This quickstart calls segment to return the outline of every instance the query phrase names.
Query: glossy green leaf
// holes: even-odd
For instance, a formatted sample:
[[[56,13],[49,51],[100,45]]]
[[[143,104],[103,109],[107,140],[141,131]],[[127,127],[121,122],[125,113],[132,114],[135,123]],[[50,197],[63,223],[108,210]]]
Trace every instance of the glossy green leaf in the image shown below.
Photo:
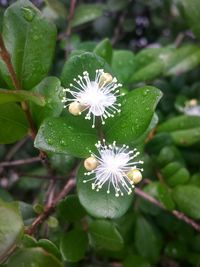
[[[34,143],[35,147],[49,152],[60,153],[68,154],[69,153],[76,157],[82,157],[84,158],[90,155],[89,151],[94,149],[97,142],[97,137],[96,130],[91,128],[89,121],[82,120],[82,117],[75,118],[71,115],[65,117],[55,118],[47,118],[41,125],[37,135]]]
[[[171,136],[175,143],[176,144],[182,146],[189,146],[196,143],[196,142],[200,141],[200,117],[196,116],[190,116],[182,115],[180,116],[174,117],[161,124],[158,128],[158,132],[169,132]]]
[[[120,250],[123,248],[124,242],[122,237],[117,229],[113,223],[109,221],[103,220],[97,220],[92,222],[89,226],[89,233],[92,245],[97,249],[111,250],[116,251]]]
[[[96,54],[104,59],[110,64],[112,60],[112,45],[109,39],[107,39],[107,38],[103,40],[95,47],[94,52]]]
[[[64,260],[72,262],[77,262],[84,258],[87,249],[88,243],[88,239],[87,235],[84,231],[80,230],[71,230],[62,236],[60,244],[60,250]]]
[[[59,260],[51,254],[44,250],[44,249],[38,247],[36,248],[29,248],[21,249],[13,256],[11,258],[8,263],[7,267],[28,267],[32,266],[43,267],[63,267],[63,266]]]
[[[50,117],[58,117],[62,111],[63,107],[63,103],[61,102],[62,96],[63,98],[63,93],[61,85],[59,79],[55,77],[46,77],[35,87],[31,90],[35,93],[38,93],[44,96],[46,101],[46,105],[42,108],[37,106],[33,104],[31,106],[31,112],[34,120],[37,125],[39,125],[45,118]]]
[[[47,74],[51,66],[53,57],[56,39],[56,29],[54,25],[44,19],[41,15],[40,11],[28,0],[19,0],[10,6],[4,13],[3,28],[3,38],[6,46],[11,55],[12,62],[14,66],[18,78],[23,89],[31,89],[43,79]],[[12,83],[4,64],[1,61],[0,65],[0,69],[3,74],[4,79],[10,87],[12,87]]]
[[[127,83],[134,72],[135,70],[135,57],[133,53],[127,50],[115,50],[113,53],[112,66],[114,73],[118,79],[122,84]]]
[[[143,217],[139,216],[137,219],[135,229],[135,244],[138,252],[144,257],[148,259],[152,262],[156,262],[159,259],[162,246],[162,240],[160,234],[155,227],[151,224]]]
[[[84,174],[85,170],[82,166],[79,171],[78,176],[78,183],[77,185],[78,195],[80,202],[88,213],[93,216],[99,218],[118,218],[122,216],[128,209],[132,203],[133,195],[124,194],[124,196],[120,197],[116,197],[115,194],[114,190],[111,190],[110,194],[107,194],[107,188],[108,184],[105,184],[102,189],[98,192],[94,190],[92,190],[92,186],[91,183],[83,183],[83,180],[87,179],[86,178]]]
[[[57,210],[58,214],[58,218],[62,220],[63,222],[70,221],[75,221],[79,220],[87,214],[81,205],[77,196],[75,195],[71,195],[69,196],[68,196],[63,200],[59,203]]]
[[[173,191],[173,197],[179,209],[186,214],[191,217],[195,219],[200,219],[200,204],[199,206],[200,200],[200,188],[193,185],[179,185],[181,186],[177,186]]]
[[[162,95],[161,91],[154,87],[148,86],[143,87],[134,90],[123,97],[121,105],[121,113],[112,118],[107,119],[104,129],[105,131],[106,140],[112,141],[114,140],[121,144],[124,143],[129,144],[139,137],[144,134],[148,127],[152,119],[156,106]]]
[[[6,104],[0,105],[0,125],[2,125],[0,133],[0,144],[7,144],[12,143],[22,138],[27,134],[28,130],[28,124],[25,116],[23,111],[22,110],[19,105],[12,103],[8,103],[10,104]]]
[[[61,76],[61,82],[64,87],[69,87],[70,83],[74,83],[73,79],[78,77],[78,74],[82,76],[84,71],[88,71],[91,80],[95,78],[96,70],[99,69],[104,69],[106,73],[107,72],[111,72],[110,68],[106,62],[105,60],[93,53],[89,52],[84,52],[84,53],[72,57],[65,63]]]
[[[75,9],[75,13],[73,18],[71,22],[72,27],[75,27],[94,20],[102,16],[103,12],[103,5],[99,4],[81,4]]]
[[[43,106],[45,105],[45,100],[43,96],[41,94],[28,92],[23,90],[12,90],[0,89],[0,104],[2,104],[12,102],[20,102],[26,100],[34,102],[36,105]]]
[[[186,0],[182,0],[179,2],[183,5],[184,9],[184,12],[189,25],[198,38],[200,38],[200,27],[199,23],[200,15],[200,4],[199,0],[189,0],[191,1]]]
[[[0,215],[1,213],[0,220],[0,262],[6,259],[7,253],[9,256],[9,252],[13,250],[17,244],[19,240],[22,235],[23,229],[23,223],[21,215],[19,211],[19,207],[17,203],[12,202],[8,203],[1,201],[0,202]]]

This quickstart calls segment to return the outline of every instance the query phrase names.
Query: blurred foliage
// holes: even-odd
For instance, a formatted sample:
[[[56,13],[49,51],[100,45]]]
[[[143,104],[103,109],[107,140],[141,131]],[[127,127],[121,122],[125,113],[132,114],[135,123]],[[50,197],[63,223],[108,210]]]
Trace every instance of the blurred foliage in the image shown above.
[[[17,88],[2,57],[0,59],[0,225],[0,267],[78,267],[108,266],[113,267],[181,267],[200,266],[200,228],[194,229],[200,218],[200,72],[200,0],[194,0],[81,0],[77,1],[69,0],[0,0],[0,28],[4,43],[11,57],[11,61],[19,83]],[[103,129],[106,139],[110,142],[116,141],[138,149],[144,162],[143,180],[132,195],[116,198],[113,192],[108,195],[103,187],[99,193],[92,190],[88,184],[83,183],[85,171],[81,159],[86,158],[99,138],[97,129],[91,129],[91,121],[86,121],[83,116],[75,117],[62,107],[63,89],[69,86],[77,76],[87,70],[93,79],[95,69],[102,68],[116,77],[122,85],[119,93],[124,93],[121,103],[122,112],[107,120]],[[68,195],[63,197],[38,226],[32,237],[27,231],[36,219],[45,213],[52,195],[57,196],[74,173],[74,168],[80,166],[77,176],[77,187]],[[36,131],[30,138],[30,116]],[[29,120],[26,115],[27,109],[24,100],[28,106]],[[49,160],[43,159],[45,152]],[[178,211],[180,221],[175,215]]]

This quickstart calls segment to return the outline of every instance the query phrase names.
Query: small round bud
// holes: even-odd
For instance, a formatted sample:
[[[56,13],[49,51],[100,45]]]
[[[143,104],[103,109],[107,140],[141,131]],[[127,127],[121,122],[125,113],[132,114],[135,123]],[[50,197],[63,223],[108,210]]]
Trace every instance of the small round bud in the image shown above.
[[[190,99],[192,100],[188,101],[188,106],[192,107],[197,106],[197,103],[198,105],[197,99]]]
[[[142,175],[140,171],[136,169],[133,169],[127,173],[127,177],[134,183],[132,184],[136,184],[139,183],[142,179]]]
[[[69,109],[68,109],[71,114],[75,116],[76,116],[80,115],[82,111],[83,111],[85,107],[79,103],[77,102],[73,102],[69,105]]]
[[[97,159],[91,156],[92,157],[88,157],[84,162],[84,168],[85,166],[86,170],[91,171],[95,169],[97,168],[95,167],[97,167],[99,163],[98,163]]]
[[[109,73],[103,73],[100,77],[99,84],[100,88],[102,85],[105,85],[111,82],[112,82],[113,78],[111,74]]]

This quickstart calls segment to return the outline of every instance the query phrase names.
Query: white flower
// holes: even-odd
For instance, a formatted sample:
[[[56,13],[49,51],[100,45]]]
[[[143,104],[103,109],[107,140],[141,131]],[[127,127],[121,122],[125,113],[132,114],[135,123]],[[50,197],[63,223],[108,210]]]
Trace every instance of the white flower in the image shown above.
[[[184,113],[185,114],[189,116],[200,116],[200,105],[198,105],[198,101],[196,99],[192,99],[186,102],[184,107],[178,107],[179,111]]]
[[[105,123],[104,120],[109,117],[113,117],[116,112],[120,112],[119,108],[122,104],[116,103],[117,98],[120,94],[118,88],[122,86],[120,83],[117,83],[117,79],[112,77],[109,73],[106,73],[101,69],[96,70],[96,75],[94,81],[91,81],[89,77],[89,73],[86,71],[83,72],[83,76],[78,75],[78,79],[74,79],[76,85],[70,83],[70,89],[64,89],[64,92],[69,92],[73,98],[69,99],[66,95],[61,101],[65,103],[70,102],[72,103],[64,106],[65,107],[69,106],[69,111],[74,115],[80,115],[83,111],[88,110],[85,118],[90,120],[92,116],[93,123],[91,127],[95,128],[95,117],[100,117],[103,125]]]
[[[115,195],[116,197],[125,195],[123,193],[131,194],[134,187],[134,182],[129,175],[130,171],[136,170],[143,171],[143,169],[138,168],[138,165],[143,163],[143,161],[131,161],[139,155],[136,149],[130,151],[128,146],[124,145],[121,148],[116,146],[115,140],[112,145],[106,145],[104,139],[102,145],[100,141],[96,144],[99,154],[98,156],[92,153],[90,158],[92,157],[99,163],[97,164],[94,163],[95,168],[89,172],[85,173],[85,175],[92,175],[93,177],[82,182],[86,183],[92,180],[92,189],[98,191],[107,183],[107,193],[110,193],[112,186],[114,189]],[[89,165],[87,163],[85,166]]]

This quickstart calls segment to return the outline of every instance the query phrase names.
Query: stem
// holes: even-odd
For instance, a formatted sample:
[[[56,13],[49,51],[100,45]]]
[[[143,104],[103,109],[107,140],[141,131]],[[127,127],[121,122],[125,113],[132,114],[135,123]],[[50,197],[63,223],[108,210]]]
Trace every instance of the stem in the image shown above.
[[[101,119],[99,118],[97,118],[97,130],[99,138],[102,144],[103,144],[103,143],[104,138],[105,140],[103,131],[102,126]]]
[[[197,231],[200,232],[200,224],[196,223],[194,220],[188,217],[183,213],[179,211],[175,210],[173,210],[172,213],[174,216],[180,220],[181,220],[188,224],[192,227]],[[144,192],[140,189],[139,188],[135,188],[135,193],[139,196],[154,204],[162,209],[167,211],[167,210],[162,203],[161,203],[154,198]]]
[[[16,90],[20,90],[21,88],[20,84],[18,80],[14,69],[12,64],[10,55],[7,50],[4,43],[2,36],[1,34],[0,37],[0,53],[1,57],[6,65],[11,77],[13,84],[16,89]]]
[[[12,162],[8,161],[7,161],[0,163],[0,167],[7,167],[20,165],[31,164],[37,162],[39,162],[41,160],[40,157],[34,157],[32,158],[19,160],[11,161]]]
[[[32,235],[34,234],[38,226],[39,225],[43,223],[55,210],[56,205],[60,202],[60,200],[66,196],[71,190],[73,188],[74,188],[76,181],[75,183],[75,179],[71,179],[69,180],[68,180],[62,191],[59,194],[51,203],[51,205],[47,205],[43,213],[42,213],[35,219],[31,225],[26,231],[27,234]]]
[[[2,35],[0,35],[0,55],[6,65],[11,78],[14,86],[16,90],[21,90],[21,86],[16,74],[16,73],[12,64],[11,57],[5,46]],[[22,108],[27,118],[31,132],[30,133],[32,138],[35,139],[35,137],[37,133],[32,117],[29,108],[28,104],[26,101],[22,101],[24,102],[21,102]]]

